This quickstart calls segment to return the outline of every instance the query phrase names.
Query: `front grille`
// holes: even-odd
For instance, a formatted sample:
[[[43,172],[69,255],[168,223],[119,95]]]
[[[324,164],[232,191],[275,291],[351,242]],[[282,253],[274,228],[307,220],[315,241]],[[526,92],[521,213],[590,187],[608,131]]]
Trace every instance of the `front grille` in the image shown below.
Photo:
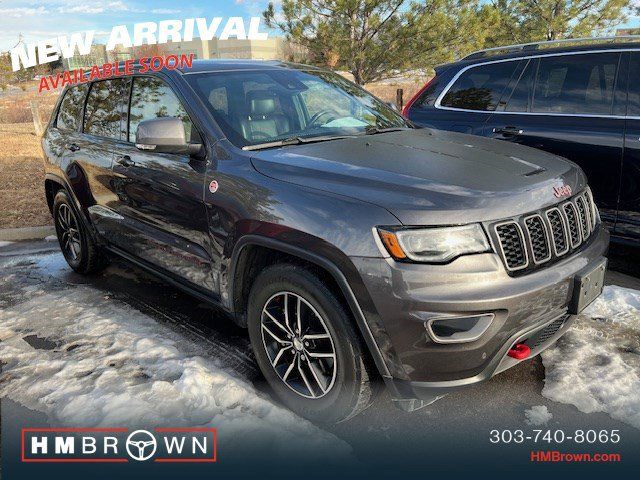
[[[535,263],[541,263],[550,259],[551,253],[549,241],[547,237],[547,232],[542,217],[539,215],[535,215],[525,219],[525,223],[532,251],[532,256]]]
[[[575,205],[572,203],[567,203],[563,205],[563,209],[568,223],[568,229],[570,233],[571,246],[574,248],[580,245],[582,238],[580,228],[577,217],[577,211]]]
[[[509,222],[495,226],[496,231],[499,237],[501,249],[508,269],[513,271],[527,267],[528,261],[525,245],[521,229],[516,222]]]
[[[555,254],[559,256],[565,254],[569,248],[566,225],[562,218],[562,214],[559,209],[553,208],[546,212],[547,219],[551,228],[552,235]]]
[[[563,317],[554,321],[545,327],[534,337],[535,341],[532,347],[529,348],[534,349],[541,345],[555,335],[558,331],[563,325],[567,317]]]
[[[540,212],[536,212],[494,224],[494,232],[507,270],[511,273],[533,269],[552,260],[559,258],[578,248],[582,243],[587,241],[595,229],[597,213],[590,191],[586,191],[569,200]]]
[[[590,214],[589,210],[587,206],[587,201],[584,196],[577,199],[576,203],[579,215],[580,222],[582,235],[583,238],[588,238],[591,232],[591,221]]]

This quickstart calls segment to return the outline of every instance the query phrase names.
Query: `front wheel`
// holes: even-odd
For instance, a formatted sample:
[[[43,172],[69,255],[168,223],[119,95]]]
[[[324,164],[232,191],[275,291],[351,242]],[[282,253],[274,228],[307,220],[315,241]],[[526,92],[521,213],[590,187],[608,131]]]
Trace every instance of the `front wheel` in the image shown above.
[[[56,232],[62,252],[69,266],[78,273],[87,274],[99,271],[108,264],[107,258],[88,233],[85,226],[77,214],[68,195],[64,190],[60,190],[55,196],[53,206],[53,213]]]
[[[341,301],[319,278],[306,268],[290,264],[279,264],[268,268],[259,275],[252,288],[248,308],[248,323],[250,339],[259,365],[268,383],[279,398],[295,412],[312,420],[327,422],[336,422],[352,417],[371,403],[374,396],[368,359],[361,340],[354,327],[353,320]]]

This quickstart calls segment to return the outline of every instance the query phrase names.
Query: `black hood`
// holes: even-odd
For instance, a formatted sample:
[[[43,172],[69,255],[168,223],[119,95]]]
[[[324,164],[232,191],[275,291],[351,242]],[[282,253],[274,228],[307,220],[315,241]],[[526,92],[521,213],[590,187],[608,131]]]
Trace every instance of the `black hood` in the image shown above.
[[[384,207],[392,213],[405,225],[454,224],[501,219],[535,210],[556,203],[553,187],[569,185],[575,193],[587,186],[585,176],[575,164],[554,155],[512,143],[457,133],[424,129],[418,129],[355,137],[253,152],[252,162],[255,168],[264,175],[292,183],[358,199]]]

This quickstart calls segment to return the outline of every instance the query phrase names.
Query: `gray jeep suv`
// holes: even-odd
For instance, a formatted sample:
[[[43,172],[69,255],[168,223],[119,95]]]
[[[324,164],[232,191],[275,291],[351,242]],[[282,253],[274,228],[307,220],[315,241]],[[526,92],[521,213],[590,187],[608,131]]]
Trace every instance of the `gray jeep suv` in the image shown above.
[[[417,128],[379,100],[336,74],[312,67],[274,62],[201,61],[186,69],[111,78],[69,87],[62,94],[42,141],[46,167],[46,193],[63,253],[71,268],[85,274],[104,268],[110,256],[120,256],[224,310],[236,323],[247,328],[258,364],[276,395],[296,412],[316,420],[336,421],[353,415],[372,402],[374,379],[381,377],[400,407],[413,409],[458,388],[482,381],[548,347],[568,328],[573,317],[601,292],[608,239],[581,169],[556,155],[517,145],[451,132]]]

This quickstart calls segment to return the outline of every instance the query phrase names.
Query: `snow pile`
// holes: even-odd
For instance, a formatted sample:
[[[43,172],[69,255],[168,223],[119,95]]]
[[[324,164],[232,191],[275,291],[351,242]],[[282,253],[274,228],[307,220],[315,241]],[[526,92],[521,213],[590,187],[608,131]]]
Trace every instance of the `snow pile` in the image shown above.
[[[616,286],[606,286],[602,295],[580,315],[575,324],[555,346],[541,353],[546,373],[545,383],[542,394],[551,400],[574,405],[585,413],[604,412],[617,419],[640,429],[640,292]]]
[[[535,426],[542,426],[547,424],[551,420],[553,416],[548,410],[546,406],[542,405],[543,406],[534,406],[530,409],[525,411],[525,421],[528,425]]]
[[[342,441],[262,397],[249,384],[225,371],[218,361],[201,357],[198,345],[136,310],[112,300],[97,290],[83,286],[47,292],[36,286],[25,286],[22,303],[10,304],[0,311],[0,358],[3,363],[0,379],[0,396],[9,398],[29,408],[46,413],[54,425],[147,428],[155,427],[212,426],[217,428],[220,445],[228,452],[242,452],[253,446],[266,455],[277,457],[302,455],[306,458],[344,460],[351,456],[351,448]]]

